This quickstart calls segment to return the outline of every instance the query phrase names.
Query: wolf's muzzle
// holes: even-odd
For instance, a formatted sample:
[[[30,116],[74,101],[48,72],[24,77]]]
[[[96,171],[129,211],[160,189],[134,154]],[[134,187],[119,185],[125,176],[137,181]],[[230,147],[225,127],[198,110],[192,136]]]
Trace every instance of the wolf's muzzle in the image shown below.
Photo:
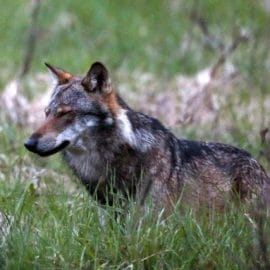
[[[32,152],[36,152],[37,145],[38,143],[38,139],[34,137],[30,137],[24,144],[24,145],[28,150]]]
[[[24,144],[24,146],[30,151],[44,157],[47,156],[54,154],[62,150],[69,145],[70,142],[68,141],[64,141],[59,145],[55,147],[49,147],[49,148],[42,146],[42,143],[40,146],[39,139],[39,138],[35,136],[31,136]]]

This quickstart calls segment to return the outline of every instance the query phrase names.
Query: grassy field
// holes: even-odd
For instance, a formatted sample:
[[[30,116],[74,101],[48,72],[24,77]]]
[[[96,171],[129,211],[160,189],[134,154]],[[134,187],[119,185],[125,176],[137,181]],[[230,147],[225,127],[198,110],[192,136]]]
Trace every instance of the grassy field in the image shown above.
[[[58,155],[44,160],[25,151],[23,143],[31,131],[25,126],[20,128],[6,119],[1,108],[0,113],[0,269],[267,269],[268,244],[270,240],[269,218],[260,211],[250,213],[244,206],[239,208],[231,207],[222,214],[212,211],[195,212],[191,209],[182,209],[181,205],[177,206],[174,214],[166,219],[152,216],[150,209],[144,216],[139,217],[133,201],[123,214],[124,218],[114,219],[114,211],[120,208],[116,206],[102,208],[93,201],[64,165]],[[230,58],[245,84],[238,84],[220,111],[221,117],[217,126],[219,133],[205,125],[192,124],[184,128],[180,126],[171,127],[176,133],[186,137],[203,140],[213,139],[237,145],[250,151],[269,171],[270,167],[266,157],[261,157],[259,129],[269,126],[269,105],[268,101],[270,88],[268,81],[270,66],[269,43],[270,11],[266,11],[263,1],[241,0],[220,1],[216,0],[194,1],[105,1],[69,0],[61,1],[43,0],[38,20],[38,39],[30,72],[23,80],[28,81],[39,72],[44,72],[43,62],[47,61],[80,74],[85,72],[93,61],[99,60],[107,64],[117,79],[130,74],[150,74],[160,82],[168,82],[180,74],[192,75],[214,63],[220,55],[223,47],[229,44],[238,31],[245,31],[249,37],[248,41],[240,45]],[[0,16],[0,91],[21,69],[28,30],[31,19],[31,1],[24,0],[6,1],[0,0],[1,5]],[[207,24],[211,39],[194,20],[194,14],[199,14]],[[29,97],[35,97],[37,90],[30,82],[24,90]],[[135,80],[140,81],[141,77],[125,81],[131,89]],[[230,128],[222,129],[223,119],[230,122]],[[252,106],[252,111],[244,110]],[[130,94],[122,91],[124,96]]]

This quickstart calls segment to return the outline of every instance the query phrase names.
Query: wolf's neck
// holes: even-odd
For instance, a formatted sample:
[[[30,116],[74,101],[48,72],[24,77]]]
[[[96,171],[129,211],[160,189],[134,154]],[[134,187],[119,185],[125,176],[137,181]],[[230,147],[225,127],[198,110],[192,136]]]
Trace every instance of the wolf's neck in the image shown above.
[[[140,113],[138,113],[132,110],[121,109],[118,114],[116,118],[116,125],[119,135],[124,143],[130,146],[134,150],[139,152],[144,153],[155,145],[156,141],[155,135],[151,129],[151,123],[152,119]],[[143,123],[142,125],[138,125],[138,123]]]
[[[154,147],[158,139],[152,131],[151,128],[151,123],[152,119],[128,109],[121,108],[115,119],[115,124],[112,129],[96,131],[88,131],[83,137],[78,139],[77,143],[72,147],[67,148],[64,152],[64,158],[68,164],[80,178],[91,182],[106,177],[107,170],[113,169],[124,175],[132,174],[135,172],[128,172],[127,169],[132,167],[129,165],[137,163],[138,156],[142,157],[146,153],[153,147]],[[137,124],[143,122],[143,125]]]

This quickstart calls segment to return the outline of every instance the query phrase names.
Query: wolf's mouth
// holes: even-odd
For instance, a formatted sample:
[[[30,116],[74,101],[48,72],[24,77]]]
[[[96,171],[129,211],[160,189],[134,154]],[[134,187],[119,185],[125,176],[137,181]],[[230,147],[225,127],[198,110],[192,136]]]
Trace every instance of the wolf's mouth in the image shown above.
[[[35,152],[39,155],[43,157],[49,156],[54,154],[62,150],[69,145],[70,142],[68,141],[63,141],[60,145],[53,149],[45,152]]]
[[[58,146],[50,150],[46,151],[41,150],[36,148],[37,147],[29,147],[26,143],[25,146],[29,151],[30,151],[39,155],[39,156],[46,157],[54,154],[62,150],[69,145],[70,142],[66,140],[67,141],[64,141]]]

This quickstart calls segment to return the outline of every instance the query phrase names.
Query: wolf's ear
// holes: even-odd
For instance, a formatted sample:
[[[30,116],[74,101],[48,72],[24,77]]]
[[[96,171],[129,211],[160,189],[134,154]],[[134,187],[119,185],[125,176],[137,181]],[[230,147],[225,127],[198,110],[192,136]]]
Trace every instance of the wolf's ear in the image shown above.
[[[101,63],[99,62],[95,62],[90,68],[85,77],[83,78],[81,83],[82,85],[86,91],[95,91],[97,90],[102,92],[103,93],[109,93],[112,91],[111,80],[110,80],[108,71],[105,66]]]
[[[50,72],[51,73],[53,78],[56,83],[57,84],[59,85],[67,83],[73,78],[73,75],[68,72],[65,71],[59,68],[57,68],[47,63],[44,64],[48,67],[48,68]]]

